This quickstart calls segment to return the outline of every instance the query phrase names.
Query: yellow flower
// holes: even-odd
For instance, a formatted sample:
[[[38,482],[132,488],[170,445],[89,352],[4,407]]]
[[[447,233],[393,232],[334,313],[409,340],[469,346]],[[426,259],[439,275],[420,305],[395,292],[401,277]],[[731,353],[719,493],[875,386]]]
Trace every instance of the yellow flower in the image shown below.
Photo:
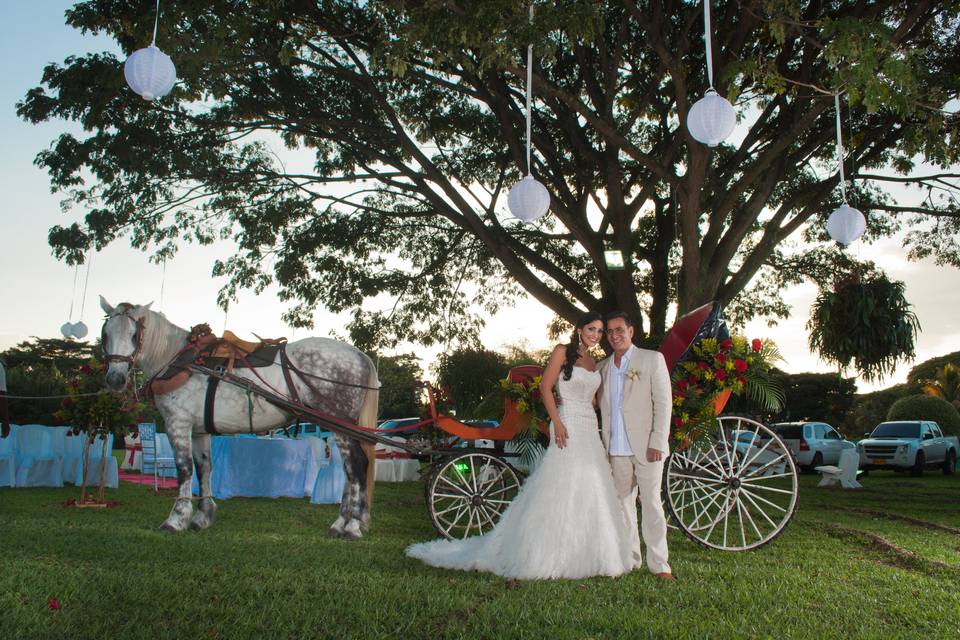
[[[526,413],[528,410],[528,403],[524,400],[518,400],[516,404],[517,410],[521,413]]]

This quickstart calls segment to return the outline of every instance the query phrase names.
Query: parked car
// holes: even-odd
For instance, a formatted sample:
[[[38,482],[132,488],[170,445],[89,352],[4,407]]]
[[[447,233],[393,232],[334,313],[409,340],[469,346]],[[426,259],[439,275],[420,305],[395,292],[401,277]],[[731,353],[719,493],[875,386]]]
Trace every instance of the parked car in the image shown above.
[[[957,436],[944,436],[938,424],[931,421],[891,421],[881,423],[863,440],[857,444],[861,469],[891,468],[901,470],[909,469],[914,476],[920,476],[925,468],[938,465],[946,475],[953,474],[956,468],[957,453],[960,449]]]
[[[777,454],[778,448],[768,445],[768,440],[760,433],[750,430],[733,430],[730,435],[735,442],[735,447],[741,463],[749,463],[748,469],[751,473],[755,473],[762,469],[761,475],[779,475],[786,472],[786,463],[783,453]]]
[[[821,422],[787,422],[773,424],[772,428],[784,442],[799,466],[806,471],[812,471],[814,467],[824,465],[838,465],[841,452],[845,449],[856,449],[855,443],[845,439],[829,424]]]
[[[423,419],[418,417],[411,417],[409,418],[393,419],[385,420],[377,425],[377,431],[386,432],[382,434],[392,437],[409,438],[418,431],[416,430],[406,430],[403,428],[414,426],[423,421]]]

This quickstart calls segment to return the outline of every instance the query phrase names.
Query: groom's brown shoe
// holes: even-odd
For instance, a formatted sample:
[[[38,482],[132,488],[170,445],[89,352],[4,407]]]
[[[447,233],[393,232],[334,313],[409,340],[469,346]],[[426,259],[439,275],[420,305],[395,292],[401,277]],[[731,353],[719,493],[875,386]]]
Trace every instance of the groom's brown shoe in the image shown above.
[[[656,573],[655,575],[659,578],[667,580],[676,580],[675,576],[672,573],[668,572],[662,572],[660,573]]]

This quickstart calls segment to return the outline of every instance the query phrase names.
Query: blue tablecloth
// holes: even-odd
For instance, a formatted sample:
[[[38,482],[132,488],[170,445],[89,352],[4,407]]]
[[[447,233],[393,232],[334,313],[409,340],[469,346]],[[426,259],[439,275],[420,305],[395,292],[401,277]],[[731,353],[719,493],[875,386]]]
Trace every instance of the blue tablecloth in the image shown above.
[[[281,438],[247,438],[228,436],[214,436],[212,440],[212,490],[215,498],[225,499],[237,496],[252,497],[290,497],[301,498],[311,494],[320,464],[322,447],[310,442],[317,438],[308,438],[300,440]],[[195,495],[200,494],[195,474],[192,488]]]

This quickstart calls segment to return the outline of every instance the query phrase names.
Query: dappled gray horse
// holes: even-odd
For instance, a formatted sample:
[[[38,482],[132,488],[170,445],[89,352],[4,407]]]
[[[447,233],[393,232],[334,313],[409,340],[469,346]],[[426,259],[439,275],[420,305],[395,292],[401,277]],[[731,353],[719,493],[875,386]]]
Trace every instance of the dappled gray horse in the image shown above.
[[[288,371],[294,369],[299,375],[284,375],[279,351],[270,365],[255,370],[238,368],[232,371],[233,377],[245,378],[280,395],[297,399],[315,411],[366,427],[375,427],[378,405],[378,382],[376,368],[367,356],[352,346],[331,339],[312,337],[286,344]],[[154,396],[155,405],[161,414],[175,455],[179,493],[171,512],[161,527],[179,532],[187,527],[202,529],[212,525],[216,507],[211,490],[211,437],[204,427],[205,397],[208,391],[208,376],[194,372],[182,386]],[[106,387],[118,391],[127,385],[131,370],[137,365],[150,380],[169,366],[187,345],[190,332],[175,325],[147,306],[122,303],[113,308],[101,295],[101,306],[107,314],[102,333],[106,365]],[[215,387],[215,432],[226,434],[264,432],[291,423],[293,416],[262,398],[230,384],[221,384]],[[359,538],[369,518],[366,490],[368,460],[357,439],[336,433],[335,437],[342,454],[346,480],[338,517],[329,530],[332,535],[351,539]],[[193,510],[191,495],[192,473],[191,458],[196,469],[201,493],[197,510]]]

